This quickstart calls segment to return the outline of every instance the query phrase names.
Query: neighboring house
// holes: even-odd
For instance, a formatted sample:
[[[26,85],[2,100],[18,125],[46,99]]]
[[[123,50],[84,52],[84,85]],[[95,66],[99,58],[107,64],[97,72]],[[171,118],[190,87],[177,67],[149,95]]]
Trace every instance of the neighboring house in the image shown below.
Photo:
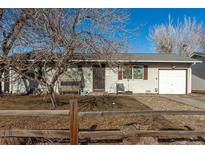
[[[166,94],[186,94],[191,93],[191,77],[192,75],[191,66],[196,63],[198,63],[201,61],[187,57],[180,56],[173,54],[121,54],[112,57],[111,60],[114,64],[112,67],[108,66],[106,60],[101,57],[94,59],[75,60],[79,62],[80,65],[72,66],[73,69],[68,68],[68,72],[71,72],[77,75],[71,75],[74,77],[76,76],[76,79],[71,79],[67,75],[63,75],[59,80],[56,85],[56,93],[67,92],[71,92],[76,90],[78,83],[80,83],[83,90],[84,91],[89,93],[98,91],[96,92],[117,93],[117,84],[123,85],[124,91],[128,91],[134,93],[143,93]],[[22,79],[11,79],[11,76],[10,81],[11,81],[9,91],[11,93],[24,93],[26,88]],[[78,74],[79,70],[81,70],[81,75]],[[15,82],[11,80],[17,80]]]
[[[205,92],[205,52],[203,53],[195,52],[191,54],[191,57],[197,60],[203,61],[201,62],[203,63],[199,63],[197,64],[192,66],[192,90],[196,92]]]

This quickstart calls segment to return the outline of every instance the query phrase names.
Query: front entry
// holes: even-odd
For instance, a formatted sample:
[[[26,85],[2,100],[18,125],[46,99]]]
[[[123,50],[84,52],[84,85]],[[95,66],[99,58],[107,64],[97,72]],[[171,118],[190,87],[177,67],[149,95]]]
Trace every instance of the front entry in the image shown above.
[[[104,65],[98,66],[100,65],[94,65],[93,68],[93,91],[104,91],[105,89],[105,67]]]

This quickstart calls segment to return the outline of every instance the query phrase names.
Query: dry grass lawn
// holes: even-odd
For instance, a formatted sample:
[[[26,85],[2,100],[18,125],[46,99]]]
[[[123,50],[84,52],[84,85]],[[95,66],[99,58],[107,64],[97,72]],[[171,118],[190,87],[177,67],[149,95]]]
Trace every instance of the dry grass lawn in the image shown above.
[[[79,99],[79,111],[117,111],[146,110],[152,110],[149,106],[142,103],[138,101],[134,98],[129,96],[91,96],[81,97],[74,95],[63,95],[58,97],[58,101],[59,105],[56,109],[69,109],[69,100],[74,99]],[[126,124],[135,123],[139,124],[143,127],[145,124],[147,129],[157,129],[171,127],[177,127],[164,118],[160,116],[129,116],[113,117],[115,116],[105,118],[96,116],[97,117],[88,117],[80,119],[80,129],[88,129],[94,126],[98,129],[117,129],[121,126]],[[1,116],[0,119],[0,129],[20,128],[23,129],[69,129],[69,117],[64,116],[52,117],[18,117],[10,116],[5,117]],[[50,104],[49,99],[45,97],[33,96],[6,96],[0,99],[0,110],[13,110],[17,109],[28,110],[33,110],[50,109]]]
[[[79,101],[79,111],[96,111],[115,110],[135,110],[139,109],[141,110],[150,109],[149,107],[141,103],[140,103],[135,99],[130,97],[124,96],[89,96],[81,97],[77,95],[59,95],[61,96],[57,96],[57,101],[58,105],[57,110],[65,109],[69,109],[69,100],[74,99],[78,99]],[[48,97],[44,96],[5,96],[1,98],[0,99],[0,110],[42,110],[51,109],[51,105],[50,100]]]
[[[57,109],[69,109],[69,100],[74,99],[79,99],[79,111],[117,111],[148,110],[197,110],[196,108],[192,107],[172,101],[168,100],[157,95],[118,96],[88,96],[82,97],[75,95],[63,95],[58,97],[58,105]],[[120,129],[123,125],[137,124],[138,129],[149,129],[153,130],[168,129],[174,129],[187,130],[185,126],[187,125],[194,129],[200,128],[204,128],[205,122],[205,117],[192,116],[188,117],[182,116],[118,116],[105,117],[96,116],[94,117],[85,117],[80,119],[79,125],[80,129]],[[69,117],[65,116],[51,117],[26,117],[4,116],[0,116],[0,129],[10,129],[14,128],[23,129],[69,129]],[[50,109],[50,102],[47,97],[37,96],[6,96],[0,99],[0,110],[33,110]]]

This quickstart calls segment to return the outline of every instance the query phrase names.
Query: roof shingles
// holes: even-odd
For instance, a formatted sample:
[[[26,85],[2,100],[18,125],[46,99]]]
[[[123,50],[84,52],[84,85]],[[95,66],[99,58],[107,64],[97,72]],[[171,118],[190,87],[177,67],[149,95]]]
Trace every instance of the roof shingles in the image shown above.
[[[187,63],[193,63],[200,62],[200,61],[189,57],[177,55],[176,54],[158,53],[120,53],[122,54],[117,54],[112,56],[110,59],[111,60],[122,61],[129,62],[177,62],[182,63],[180,62]],[[102,56],[95,56],[97,57],[92,57],[92,59],[88,58],[84,58],[88,61],[102,61],[106,59]]]

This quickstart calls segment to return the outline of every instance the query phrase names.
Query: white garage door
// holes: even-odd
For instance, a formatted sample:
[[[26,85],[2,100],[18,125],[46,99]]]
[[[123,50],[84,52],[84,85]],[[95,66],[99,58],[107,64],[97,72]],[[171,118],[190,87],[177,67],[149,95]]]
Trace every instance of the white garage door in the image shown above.
[[[159,94],[186,94],[186,70],[159,70]]]

